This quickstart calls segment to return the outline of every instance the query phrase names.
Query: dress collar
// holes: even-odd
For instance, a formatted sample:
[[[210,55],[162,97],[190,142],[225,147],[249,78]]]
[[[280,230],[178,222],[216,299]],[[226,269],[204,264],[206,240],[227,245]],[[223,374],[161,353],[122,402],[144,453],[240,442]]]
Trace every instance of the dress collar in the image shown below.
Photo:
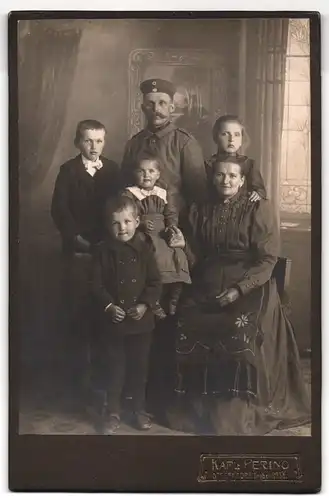
[[[218,153],[213,154],[210,158],[206,163],[210,166],[211,166],[219,159],[224,160],[228,160],[234,158],[239,161],[239,163],[243,164],[248,158],[247,156],[238,154],[220,153],[216,152]]]
[[[126,188],[140,201],[144,199],[149,196],[155,195],[162,199],[166,204],[167,202],[167,195],[166,190],[158,186],[154,186],[152,190],[146,190],[142,189],[137,186],[130,186]]]
[[[240,200],[245,197],[245,192],[244,194],[242,188],[240,188],[238,192],[233,196],[230,198],[223,200],[225,199],[220,198],[216,192],[214,192],[214,199],[215,203],[219,205],[223,205],[227,206],[232,205]]]

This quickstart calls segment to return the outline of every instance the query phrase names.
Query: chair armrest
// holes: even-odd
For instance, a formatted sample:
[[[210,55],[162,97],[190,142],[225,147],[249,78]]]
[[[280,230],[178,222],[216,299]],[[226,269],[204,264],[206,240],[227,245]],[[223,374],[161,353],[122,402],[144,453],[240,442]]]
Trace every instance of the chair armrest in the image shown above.
[[[292,263],[291,259],[284,257],[279,257],[275,266],[273,270],[272,275],[276,280],[279,295],[282,297],[284,292],[289,286],[290,282],[291,268]]]

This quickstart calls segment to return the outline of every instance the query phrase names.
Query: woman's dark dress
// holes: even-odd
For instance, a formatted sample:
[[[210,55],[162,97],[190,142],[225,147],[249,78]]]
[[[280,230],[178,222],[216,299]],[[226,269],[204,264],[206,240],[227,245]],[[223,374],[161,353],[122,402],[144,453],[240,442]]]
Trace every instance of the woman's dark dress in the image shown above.
[[[310,412],[309,398],[302,377],[299,355],[292,327],[283,311],[272,272],[277,259],[277,237],[273,234],[268,202],[263,200],[253,203],[249,201],[247,195],[242,192],[227,202],[208,203],[200,207],[192,206],[189,215],[189,220],[184,232],[190,247],[191,258],[195,263],[192,275],[192,286],[184,300],[177,321],[176,353],[177,365],[176,401],[166,415],[172,428],[193,432],[207,432],[216,434],[257,435],[265,434],[276,428],[290,427],[309,422]],[[229,287],[238,287],[241,297],[233,303],[221,309],[214,298]]]

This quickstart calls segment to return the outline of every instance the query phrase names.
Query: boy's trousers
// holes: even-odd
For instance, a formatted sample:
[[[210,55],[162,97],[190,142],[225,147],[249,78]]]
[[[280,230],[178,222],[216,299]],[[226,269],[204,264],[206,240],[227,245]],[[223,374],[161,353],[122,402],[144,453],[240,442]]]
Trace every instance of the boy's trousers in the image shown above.
[[[130,407],[135,412],[141,412],[145,411],[145,394],[148,371],[150,349],[152,336],[152,332],[148,332],[132,334],[120,334],[108,332],[103,332],[92,347],[93,385],[94,389],[106,390],[107,394],[107,408],[109,413],[120,414],[121,406],[120,402],[123,395],[130,400]]]

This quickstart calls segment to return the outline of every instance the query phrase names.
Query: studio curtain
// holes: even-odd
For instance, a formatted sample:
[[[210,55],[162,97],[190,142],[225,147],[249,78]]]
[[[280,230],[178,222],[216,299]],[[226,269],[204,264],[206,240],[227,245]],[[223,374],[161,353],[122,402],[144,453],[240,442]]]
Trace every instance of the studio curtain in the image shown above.
[[[245,118],[247,129],[250,133],[251,139],[250,151],[259,166],[267,188],[268,196],[272,204],[276,222],[279,228],[280,216],[279,210],[280,196],[280,171],[281,143],[284,107],[284,92],[288,31],[289,19],[275,19],[246,20],[245,29],[246,52],[245,83]]]
[[[45,23],[31,22],[30,26],[20,33],[19,48],[18,86],[19,92],[19,173],[21,188],[36,188],[46,176],[50,166],[65,118],[65,111],[75,69],[81,33],[77,30],[62,30],[58,31],[41,25]]]

